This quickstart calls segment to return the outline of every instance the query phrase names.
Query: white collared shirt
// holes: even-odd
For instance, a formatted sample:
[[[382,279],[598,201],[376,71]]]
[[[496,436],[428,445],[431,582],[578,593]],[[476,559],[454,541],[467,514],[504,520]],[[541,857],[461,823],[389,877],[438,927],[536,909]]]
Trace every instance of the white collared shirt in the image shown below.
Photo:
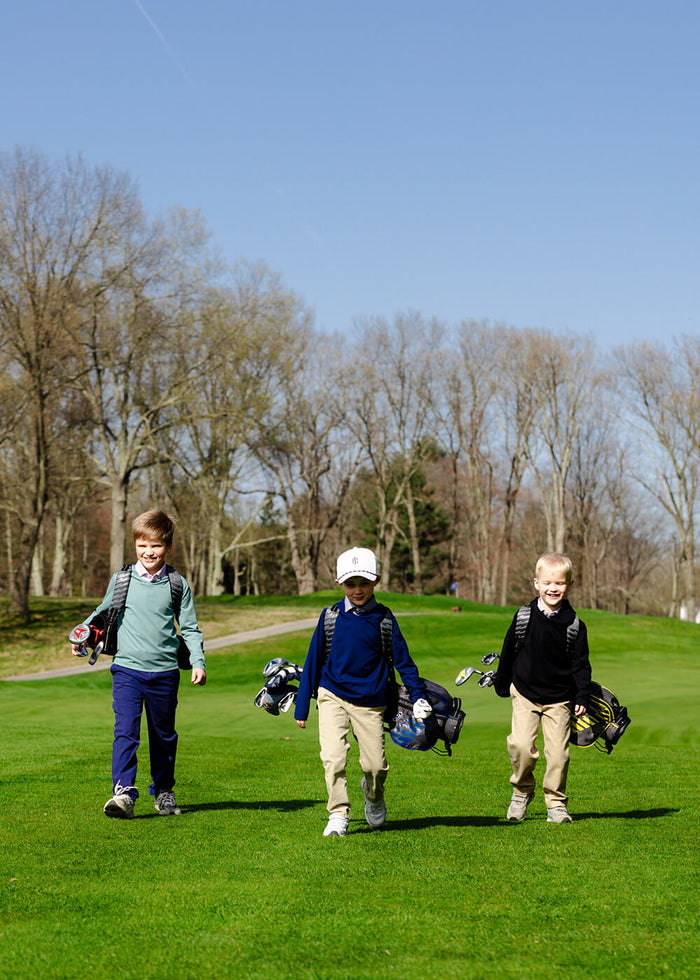
[[[149,573],[140,560],[135,565],[135,569],[139,577],[147,581],[155,581],[167,576],[166,564],[164,563],[158,571],[154,574]]]

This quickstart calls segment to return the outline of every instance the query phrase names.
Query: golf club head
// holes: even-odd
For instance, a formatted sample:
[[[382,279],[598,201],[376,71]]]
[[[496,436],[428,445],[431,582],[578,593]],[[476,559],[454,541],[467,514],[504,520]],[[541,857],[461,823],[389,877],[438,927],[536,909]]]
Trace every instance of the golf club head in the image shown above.
[[[455,684],[459,686],[463,684],[474,674],[482,674],[484,673],[480,670],[472,666],[461,669],[455,680]]]
[[[295,704],[297,696],[297,690],[293,689],[288,691],[282,698],[279,703],[279,710],[282,712],[287,712]]]
[[[254,700],[255,707],[263,708],[270,713],[274,715],[279,714],[278,699],[271,694],[265,686],[258,693]]]
[[[85,645],[90,637],[90,627],[82,624],[80,624],[71,631],[69,635],[69,643],[76,645]]]
[[[271,660],[266,664],[263,670],[263,675],[266,679],[272,677],[285,667],[289,665],[289,661],[284,658],[279,657]]]
[[[303,669],[297,665],[288,663],[287,666],[280,668],[279,671],[269,678],[266,683],[267,690],[275,690],[281,687],[291,681],[300,679]]]
[[[478,683],[479,687],[486,687],[493,686],[494,681],[495,673],[494,671],[489,671],[485,673],[480,677]]]
[[[104,647],[104,643],[100,640],[95,646],[89,658],[88,663],[93,666],[97,660],[102,652]]]
[[[493,652],[487,654],[480,659],[483,665],[489,666],[497,660],[501,656],[494,652]]]

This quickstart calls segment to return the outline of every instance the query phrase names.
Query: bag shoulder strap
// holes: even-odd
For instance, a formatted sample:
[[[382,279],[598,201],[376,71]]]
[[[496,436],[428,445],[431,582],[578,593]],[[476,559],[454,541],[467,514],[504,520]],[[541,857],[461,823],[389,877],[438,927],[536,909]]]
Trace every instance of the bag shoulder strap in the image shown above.
[[[580,621],[578,615],[575,614],[575,617],[573,621],[567,628],[566,640],[567,652],[571,659],[573,656],[574,646],[580,627]]]
[[[132,564],[125,564],[117,573],[112,601],[108,613],[111,619],[116,620],[124,608],[126,603],[126,599],[129,588],[133,566]]]
[[[528,604],[520,607],[516,615],[515,631],[516,649],[516,654],[522,645],[530,618],[531,612],[531,608]],[[567,627],[566,636],[566,644],[567,654],[572,658],[575,643],[580,629],[580,620],[576,613],[573,622]]]
[[[519,608],[516,615],[515,631],[516,653],[518,652],[522,645],[530,618],[531,612],[531,608],[528,604]]]
[[[393,652],[393,613],[387,608],[380,622],[380,631],[383,655],[390,669],[394,667]],[[325,610],[323,622],[324,642],[324,653],[323,662],[326,662],[330,654],[331,645],[339,610],[338,604],[336,603]]]
[[[393,627],[394,619],[391,610],[387,609],[380,622],[380,631],[383,655],[387,663],[390,673],[394,669],[393,646]]]
[[[179,624],[179,620],[183,591],[183,587],[182,578],[179,572],[172,566],[166,564],[166,570],[168,575],[171,593],[171,598],[173,609],[174,618]]]
[[[325,609],[323,622],[324,640],[323,663],[327,661],[330,654],[331,645],[337,619],[339,611],[337,603]]]

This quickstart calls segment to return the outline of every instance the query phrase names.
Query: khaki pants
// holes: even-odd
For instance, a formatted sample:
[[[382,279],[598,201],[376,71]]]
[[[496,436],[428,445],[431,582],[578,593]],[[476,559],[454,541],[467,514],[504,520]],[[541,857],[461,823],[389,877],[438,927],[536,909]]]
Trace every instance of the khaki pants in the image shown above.
[[[374,802],[383,798],[388,765],[385,754],[383,722],[384,707],[358,706],[342,699],[323,688],[319,688],[318,695],[320,755],[324,766],[328,798],[327,810],[348,817],[350,807],[346,770],[347,759],[350,746],[348,735],[351,726],[359,747],[359,763],[365,777],[367,797]]]
[[[512,713],[512,730],[506,741],[513,771],[510,781],[515,791],[524,794],[532,793],[535,788],[534,768],[540,756],[535,743],[541,725],[543,735],[546,764],[542,785],[546,807],[550,808],[567,805],[566,786],[569,758],[569,742],[572,705],[570,701],[544,705],[533,703],[519,693],[511,683]]]

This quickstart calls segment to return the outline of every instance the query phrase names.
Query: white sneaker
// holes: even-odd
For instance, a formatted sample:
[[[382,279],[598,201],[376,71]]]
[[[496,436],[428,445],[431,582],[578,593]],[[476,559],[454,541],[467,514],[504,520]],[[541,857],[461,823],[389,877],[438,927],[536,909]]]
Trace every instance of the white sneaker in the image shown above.
[[[565,805],[552,808],[548,808],[547,822],[562,823],[567,823],[572,822],[572,818]]]
[[[374,829],[381,827],[385,823],[387,813],[386,804],[384,798],[378,801],[369,801],[366,791],[366,778],[363,777],[361,783],[364,799],[365,797],[365,815],[367,824]]]
[[[346,836],[350,818],[334,813],[329,816],[328,822],[323,832],[323,836]]]
[[[135,800],[125,790],[129,788],[118,785],[115,788],[113,797],[104,804],[103,812],[108,816],[114,818],[129,819],[134,818],[134,810]]]
[[[177,806],[174,794],[170,791],[165,791],[157,794],[155,801],[155,809],[160,815],[181,814],[181,809]]]
[[[521,822],[525,817],[528,805],[534,797],[534,793],[524,794],[513,791],[512,798],[507,813],[507,819],[513,822]]]

